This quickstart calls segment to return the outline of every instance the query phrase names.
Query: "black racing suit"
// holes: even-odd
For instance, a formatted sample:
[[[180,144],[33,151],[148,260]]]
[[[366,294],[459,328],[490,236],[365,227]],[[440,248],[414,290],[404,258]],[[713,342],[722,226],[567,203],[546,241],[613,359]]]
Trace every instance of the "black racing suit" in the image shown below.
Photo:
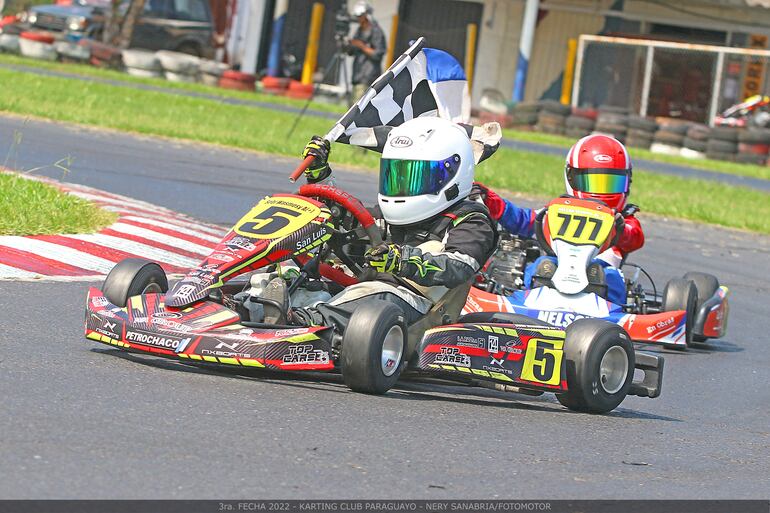
[[[417,320],[428,311],[435,302],[449,290],[469,282],[492,255],[497,243],[496,227],[483,203],[467,199],[460,201],[442,213],[419,224],[407,226],[388,226],[388,241],[401,246],[402,268],[396,275],[377,273],[372,281],[363,282],[349,287],[326,303],[320,303],[311,308],[299,308],[293,310],[294,320],[302,324],[335,325],[343,331],[355,309],[364,302],[374,299],[385,300],[398,305],[404,313],[408,324]]]

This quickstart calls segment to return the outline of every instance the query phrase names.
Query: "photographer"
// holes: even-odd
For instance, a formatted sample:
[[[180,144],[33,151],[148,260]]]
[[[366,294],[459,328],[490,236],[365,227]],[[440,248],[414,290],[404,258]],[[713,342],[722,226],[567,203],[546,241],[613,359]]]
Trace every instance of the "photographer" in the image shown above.
[[[360,24],[353,37],[349,42],[348,53],[354,56],[352,72],[353,95],[354,99],[360,98],[364,93],[366,89],[381,73],[382,60],[387,48],[385,36],[381,28],[372,16],[373,10],[368,2],[361,0],[356,3],[352,10],[352,15]]]

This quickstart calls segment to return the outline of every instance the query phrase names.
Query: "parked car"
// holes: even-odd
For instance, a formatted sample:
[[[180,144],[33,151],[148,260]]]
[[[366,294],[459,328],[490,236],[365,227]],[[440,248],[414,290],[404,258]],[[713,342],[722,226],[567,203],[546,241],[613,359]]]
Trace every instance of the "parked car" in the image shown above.
[[[214,54],[212,17],[207,0],[146,0],[144,8],[136,23],[130,47],[151,50],[172,50],[212,59]],[[41,29],[54,33],[100,39],[108,9],[103,0],[80,0],[69,5],[41,5],[33,7],[27,12],[25,23],[32,29]],[[125,0],[118,9],[121,15],[125,14],[130,2]]]

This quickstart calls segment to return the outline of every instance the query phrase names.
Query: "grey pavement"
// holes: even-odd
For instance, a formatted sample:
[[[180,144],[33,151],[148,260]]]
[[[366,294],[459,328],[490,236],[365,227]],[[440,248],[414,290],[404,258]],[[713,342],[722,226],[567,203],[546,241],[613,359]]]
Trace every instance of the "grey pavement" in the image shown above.
[[[256,100],[248,100],[167,87],[96,77],[90,77],[61,71],[41,69],[29,66],[0,63],[0,68],[10,69],[47,76],[52,76],[77,80],[98,82],[118,86],[206,99],[226,104],[272,109],[278,111],[299,114],[302,109],[292,106]],[[635,168],[640,170],[689,178],[695,178],[751,188],[770,193],[770,180],[704,170],[693,167],[660,162],[644,159],[634,159]],[[552,155],[564,156],[567,151],[563,148],[547,144],[507,139],[503,139],[502,146],[512,149]],[[305,115],[335,120],[342,115],[309,108]]]
[[[628,398],[617,411],[605,416],[571,413],[560,406],[553,396],[529,397],[454,386],[407,382],[381,398],[348,392],[337,376],[246,374],[200,369],[149,357],[132,355],[83,339],[83,310],[87,284],[0,282],[0,498],[677,498],[768,498],[770,463],[768,296],[770,292],[770,237],[642,215],[648,243],[633,260],[647,267],[660,284],[691,269],[715,273],[732,291],[728,337],[684,352],[647,347],[666,356],[663,396],[657,399]],[[68,153],[74,158],[68,180],[153,202],[217,223],[231,224],[263,194],[293,190],[284,178],[297,161],[269,158],[253,154],[34,122],[27,124],[16,164],[27,169],[52,163]],[[374,176],[337,170],[339,184],[367,202],[375,198]],[[0,140],[4,144],[21,120],[0,118]],[[41,173],[56,177],[59,170],[44,168]]]

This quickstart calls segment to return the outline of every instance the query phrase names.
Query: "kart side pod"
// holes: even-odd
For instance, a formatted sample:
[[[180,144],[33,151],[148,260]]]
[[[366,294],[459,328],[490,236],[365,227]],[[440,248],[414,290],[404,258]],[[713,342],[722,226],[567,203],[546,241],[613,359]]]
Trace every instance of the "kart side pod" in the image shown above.
[[[617,326],[607,322],[591,319],[582,321],[584,329],[607,328],[596,336],[595,345],[600,346],[598,357],[586,356],[586,360],[596,358],[596,363],[575,362],[574,353],[564,346],[569,342],[566,329],[534,324],[466,323],[438,327],[427,331],[418,348],[420,369],[467,381],[471,378],[496,384],[494,388],[525,392],[551,392],[559,395],[560,401],[571,408],[583,411],[603,412],[612,410],[627,395],[655,398],[661,393],[664,358],[660,356],[634,351],[630,340],[624,340],[622,344],[606,343],[608,337],[626,333]],[[613,396],[602,405],[587,407],[578,400],[575,408],[564,399],[582,393],[587,390],[583,395],[601,395]],[[610,351],[611,347],[627,349]],[[581,356],[592,351],[581,351]],[[612,366],[620,369],[613,373]],[[635,374],[642,374],[637,380]]]

